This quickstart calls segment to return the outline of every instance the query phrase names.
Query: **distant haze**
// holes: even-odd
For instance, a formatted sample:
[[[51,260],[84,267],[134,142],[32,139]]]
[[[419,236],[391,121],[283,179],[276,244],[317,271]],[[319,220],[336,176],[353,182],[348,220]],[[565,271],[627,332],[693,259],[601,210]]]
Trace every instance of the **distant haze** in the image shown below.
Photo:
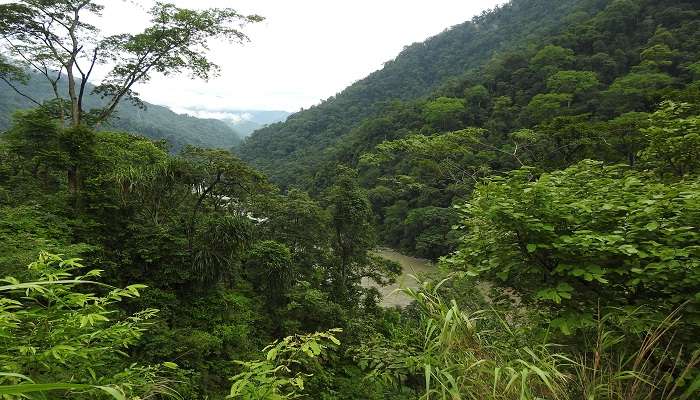
[[[212,119],[216,119],[224,121],[238,133],[245,137],[249,136],[256,130],[273,123],[285,121],[290,114],[289,112],[283,111],[242,110],[220,109],[204,109],[198,106],[187,109],[175,109],[176,111],[188,114],[199,118]]]
[[[243,47],[221,43],[211,43],[212,59],[223,67],[221,76],[208,82],[192,80],[187,77],[157,77],[137,89],[148,102],[166,105],[176,111],[204,117],[223,116],[219,113],[240,114],[229,110],[276,110],[297,111],[301,108],[307,108],[339,92],[347,86],[369,74],[397,55],[403,47],[437,34],[449,27],[466,21],[504,0],[436,0],[429,2],[408,0],[358,0],[350,2],[310,0],[285,1],[279,0],[173,0],[178,5],[184,7],[233,7],[245,14],[254,13],[265,16],[267,21],[245,29],[253,41]],[[147,22],[145,11],[150,1],[131,1],[103,0],[106,7],[103,19],[96,23],[107,33],[122,32],[126,26],[133,30],[142,28]]]

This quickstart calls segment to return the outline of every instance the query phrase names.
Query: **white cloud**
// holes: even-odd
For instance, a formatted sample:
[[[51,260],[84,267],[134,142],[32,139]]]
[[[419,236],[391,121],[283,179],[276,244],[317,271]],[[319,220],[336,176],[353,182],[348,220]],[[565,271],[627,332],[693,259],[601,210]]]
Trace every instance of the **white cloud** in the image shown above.
[[[499,4],[505,0],[433,0],[429,2],[414,0],[358,0],[352,1],[308,0],[170,0],[183,7],[232,7],[245,14],[255,13],[266,17],[265,21],[245,29],[253,41],[245,46],[211,43],[211,58],[222,67],[222,75],[207,82],[192,80],[185,76],[156,77],[136,89],[146,101],[182,110],[257,109],[295,111],[302,107],[306,108],[339,92],[349,85],[381,67],[383,63],[395,57],[406,45],[423,40]],[[149,22],[145,12],[152,0],[101,0],[106,6],[103,19],[96,23],[107,33],[122,32],[127,27],[133,31],[141,30]]]
[[[235,124],[246,121],[251,121],[254,117],[252,114],[245,112],[213,111],[182,108],[172,108],[176,113],[187,114],[199,118],[210,119],[229,120]]]

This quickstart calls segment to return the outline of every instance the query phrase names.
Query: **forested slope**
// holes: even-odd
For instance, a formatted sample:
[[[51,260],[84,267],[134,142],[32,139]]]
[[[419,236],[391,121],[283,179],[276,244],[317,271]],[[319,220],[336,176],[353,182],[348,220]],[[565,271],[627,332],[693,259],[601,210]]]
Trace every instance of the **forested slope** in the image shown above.
[[[244,143],[238,151],[243,158],[270,175],[272,179],[283,185],[298,184],[309,186],[312,176],[318,169],[323,152],[340,141],[365,118],[380,114],[396,100],[409,100],[428,95],[444,83],[484,64],[497,52],[520,46],[527,46],[529,42],[545,35],[559,32],[581,14],[586,15],[594,12],[607,4],[605,0],[516,0],[475,18],[471,21],[451,28],[427,41],[409,46],[394,59],[386,63],[384,68],[357,82],[336,96],[328,99],[319,105],[291,116],[285,123],[275,124],[257,132]]]
[[[224,122],[213,119],[202,119],[175,113],[166,107],[145,103],[145,108],[140,108],[128,103],[120,104],[116,117],[111,120],[106,128],[110,128],[143,135],[155,140],[166,140],[174,149],[178,149],[188,144],[197,146],[217,148],[229,148],[240,143],[242,136]],[[11,118],[15,111],[36,107],[32,102],[14,91],[5,82],[0,82],[0,130],[5,130],[10,126]],[[54,98],[53,93],[48,81],[37,75],[32,75],[26,85],[18,84],[18,88],[23,92],[36,100],[43,101]],[[100,106],[100,98],[92,96],[87,98],[87,106],[94,108]],[[91,84],[87,86],[88,93],[94,88]]]
[[[452,250],[457,237],[449,229],[457,220],[458,213],[450,206],[469,198],[474,184],[484,177],[496,176],[525,165],[548,171],[565,168],[587,158],[645,168],[640,157],[651,141],[643,132],[664,100],[697,104],[700,42],[697,4],[686,1],[610,1],[601,12],[586,16],[581,14],[559,34],[531,42],[531,46],[497,54],[482,68],[445,85],[426,100],[396,104],[392,110],[365,122],[331,152],[328,163],[343,162],[361,166],[366,186],[372,188],[372,196],[386,242],[425,256],[437,257]],[[378,146],[377,151],[358,164],[361,154]]]
[[[697,4],[686,1],[609,1],[567,3],[515,1],[510,5],[447,32],[403,53],[394,63],[321,106],[257,133],[240,148],[243,156],[266,171],[281,185],[299,184],[314,192],[321,192],[333,179],[330,173],[338,162],[360,168],[364,185],[369,189],[384,242],[415,254],[435,258],[453,251],[458,236],[449,228],[457,222],[457,212],[451,206],[469,197],[475,183],[482,178],[501,174],[525,164],[553,171],[587,158],[634,165],[645,143],[640,130],[663,100],[696,102],[699,52]],[[457,71],[425,97],[382,105],[378,116],[365,118],[353,129],[349,111],[340,114],[331,105],[348,100],[348,111],[364,100],[350,101],[361,85],[391,72],[391,79],[404,82],[404,87],[423,91],[427,86],[389,66],[404,63],[418,67],[421,57],[428,65],[437,59],[431,70]],[[483,25],[486,21],[510,32],[511,42],[496,42],[494,34],[475,34],[471,39],[457,34]],[[464,48],[475,46],[493,51],[465,55],[454,50],[460,42]],[[382,145],[376,157],[370,154],[360,163],[361,156],[384,141],[410,139]],[[510,24],[522,25],[528,33],[524,42]],[[543,18],[537,29],[531,28],[536,16]],[[439,145],[443,147],[428,152],[425,147]],[[469,132],[442,134],[477,127]],[[548,19],[560,12],[555,22]]]

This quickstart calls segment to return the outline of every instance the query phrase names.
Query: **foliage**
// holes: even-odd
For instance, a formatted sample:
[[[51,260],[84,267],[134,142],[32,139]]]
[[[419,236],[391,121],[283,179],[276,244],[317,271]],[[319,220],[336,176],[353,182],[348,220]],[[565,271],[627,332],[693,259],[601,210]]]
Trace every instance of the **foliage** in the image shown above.
[[[227,398],[256,400],[271,400],[299,398],[305,389],[304,382],[310,376],[300,372],[294,372],[323,356],[328,349],[340,345],[340,341],[334,336],[343,330],[333,329],[329,331],[305,335],[289,336],[268,346],[262,351],[266,353],[266,359],[259,361],[238,362],[244,371],[232,378],[233,382],[230,394]]]
[[[449,261],[456,267],[465,269],[471,274],[493,277],[562,312],[552,323],[567,334],[592,320],[592,311],[599,302],[603,307],[621,305],[634,307],[644,305],[668,312],[677,305],[689,300],[693,302],[687,310],[686,323],[697,324],[697,289],[700,279],[697,274],[698,248],[698,199],[700,194],[697,181],[661,183],[648,174],[637,172],[622,166],[605,166],[599,162],[587,161],[564,170],[535,177],[535,170],[526,168],[512,172],[478,187],[472,200],[462,207],[465,235],[458,254]],[[576,312],[568,315],[564,310]]]
[[[359,363],[369,369],[369,376],[402,385],[413,383],[421,394],[420,399],[510,399],[514,398],[527,399],[544,398],[565,399],[569,377],[563,371],[563,367],[570,362],[565,356],[551,352],[554,346],[544,346],[516,348],[508,347],[508,342],[499,339],[495,333],[482,328],[483,312],[472,313],[463,309],[453,300],[447,302],[440,293],[440,288],[447,280],[436,283],[428,281],[421,282],[419,290],[407,288],[401,290],[416,302],[420,315],[419,337],[410,337],[407,342],[375,343],[358,351]],[[514,334],[506,322],[501,328]],[[417,381],[410,376],[419,376],[421,380]]]
[[[83,267],[77,259],[65,259],[44,252],[28,267],[37,280],[23,282],[11,277],[3,279],[5,285],[0,287],[0,327],[3,337],[0,359],[2,363],[0,394],[13,395],[39,391],[62,390],[61,398],[91,398],[91,388],[106,392],[118,400],[159,393],[176,396],[166,385],[161,367],[145,367],[133,365],[121,370],[120,362],[126,349],[137,342],[146,330],[146,321],[154,316],[157,310],[148,309],[129,316],[121,316],[115,313],[115,305],[123,300],[137,296],[144,285],[131,285],[124,289],[112,288],[92,281],[100,276],[101,270],[92,270],[78,276],[73,274]],[[85,288],[108,290],[102,295],[81,291]]]
[[[528,312],[511,297],[504,303],[499,302],[492,291],[485,298],[483,285],[473,295],[475,281],[453,273],[442,281],[419,281],[418,289],[402,288],[404,292],[416,301],[417,319],[401,321],[387,333],[373,337],[354,350],[356,360],[368,373],[366,379],[394,389],[386,392],[388,396],[412,390],[409,398],[535,399],[539,398],[586,399],[690,399],[699,392],[697,368],[700,353],[677,345],[677,333],[682,320],[678,308],[660,320],[639,309],[595,315],[592,326],[581,331],[581,340],[576,340],[568,345],[552,343],[547,331],[537,327],[538,312]],[[639,331],[640,319],[649,322],[650,329]],[[531,343],[544,343],[533,348]],[[424,334],[416,337],[417,329]]]
[[[595,329],[587,343],[588,351],[578,355],[574,366],[576,373],[576,388],[584,398],[607,399],[619,398],[630,399],[646,399],[650,398],[669,399],[689,399],[700,391],[700,381],[696,369],[700,359],[700,351],[689,352],[682,349],[673,355],[670,349],[674,339],[673,335],[681,319],[676,309],[643,336],[631,340],[641,340],[637,347],[624,345],[630,341],[629,325],[636,325],[635,319],[646,318],[638,309],[620,318],[613,313],[597,317]],[[673,366],[669,371],[667,363],[673,362]]]
[[[367,253],[374,245],[373,229],[370,223],[371,217],[371,209],[365,193],[356,182],[355,172],[341,167],[338,171],[338,178],[334,186],[330,188],[325,199],[329,206],[333,240],[331,244],[335,258],[334,262],[337,266],[337,270],[332,273],[332,281],[335,286],[336,295],[340,298],[341,302],[351,300],[352,293],[348,293],[348,288],[357,284],[363,275],[362,270],[368,262]]]
[[[686,103],[677,104],[672,102],[663,103],[659,110],[651,115],[651,125],[642,131],[649,144],[642,152],[642,159],[663,172],[670,172],[678,177],[682,177],[695,173],[700,165],[700,119],[700,115],[692,112],[694,106]]]
[[[281,305],[293,282],[293,275],[291,253],[289,249],[284,245],[273,241],[264,241],[254,244],[247,255],[247,259],[246,264],[249,278],[253,284],[259,291],[263,292],[272,309]]]

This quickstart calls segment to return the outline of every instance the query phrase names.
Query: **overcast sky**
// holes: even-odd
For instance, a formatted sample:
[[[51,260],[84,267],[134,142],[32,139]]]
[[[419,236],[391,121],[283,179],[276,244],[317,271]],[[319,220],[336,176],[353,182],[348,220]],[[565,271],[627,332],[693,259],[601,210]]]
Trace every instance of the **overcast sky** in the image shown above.
[[[252,41],[247,45],[213,44],[211,57],[222,69],[221,76],[205,82],[182,77],[156,78],[137,89],[146,101],[171,107],[177,111],[213,117],[218,115],[192,112],[196,110],[219,111],[229,109],[249,109],[298,111],[336,94],[349,85],[381,67],[383,63],[393,58],[407,45],[424,40],[503,2],[503,0],[360,0],[348,1],[326,0],[174,0],[181,7],[232,7],[245,14],[256,13],[267,18],[264,22],[245,28]],[[103,0],[106,8],[100,25],[107,34],[142,28],[148,21],[145,11],[133,4],[148,5],[148,0],[138,0],[131,3],[113,0]]]

